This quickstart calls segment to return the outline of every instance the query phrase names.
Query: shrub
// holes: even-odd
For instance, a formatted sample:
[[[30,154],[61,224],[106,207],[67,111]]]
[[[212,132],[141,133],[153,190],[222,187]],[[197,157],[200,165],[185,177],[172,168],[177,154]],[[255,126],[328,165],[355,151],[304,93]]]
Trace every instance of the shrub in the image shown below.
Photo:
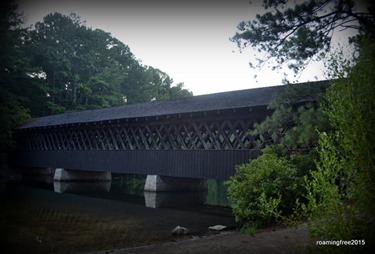
[[[237,222],[241,224],[246,230],[258,227],[274,221],[292,212],[298,198],[302,198],[302,176],[305,173],[296,167],[305,164],[306,169],[310,163],[303,160],[308,156],[296,155],[286,156],[282,146],[270,146],[262,150],[262,155],[246,164],[236,166],[236,173],[226,183],[228,186],[228,196]]]

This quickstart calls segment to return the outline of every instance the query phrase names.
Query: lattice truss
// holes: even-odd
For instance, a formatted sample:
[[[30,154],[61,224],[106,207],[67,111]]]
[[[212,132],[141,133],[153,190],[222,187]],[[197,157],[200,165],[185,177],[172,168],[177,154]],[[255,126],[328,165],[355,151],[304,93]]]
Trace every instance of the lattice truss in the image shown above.
[[[238,119],[234,120],[210,121],[194,121],[186,123],[162,124],[153,123],[121,124],[94,124],[75,127],[59,127],[19,131],[16,136],[21,150],[26,150],[196,150],[209,149],[220,150],[251,149],[256,147],[256,143],[248,132],[252,125],[252,121],[244,119]]]

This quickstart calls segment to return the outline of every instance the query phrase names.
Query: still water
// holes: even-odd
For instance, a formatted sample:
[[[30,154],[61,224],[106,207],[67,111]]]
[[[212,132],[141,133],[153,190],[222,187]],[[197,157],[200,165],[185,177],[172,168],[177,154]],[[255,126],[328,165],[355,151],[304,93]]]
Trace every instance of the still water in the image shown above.
[[[146,245],[211,234],[207,227],[218,225],[235,226],[235,222],[226,197],[226,189],[222,181],[208,180],[208,191],[201,192],[152,193],[143,191],[145,176],[113,175],[112,182],[89,183],[81,182],[77,183],[54,182],[49,178],[43,178],[38,180],[7,183],[1,191],[0,227],[2,231],[0,238],[0,250],[5,250],[12,253],[37,253],[83,253],[92,251],[107,250]],[[185,236],[171,236],[171,230],[177,226],[189,228],[190,234]]]

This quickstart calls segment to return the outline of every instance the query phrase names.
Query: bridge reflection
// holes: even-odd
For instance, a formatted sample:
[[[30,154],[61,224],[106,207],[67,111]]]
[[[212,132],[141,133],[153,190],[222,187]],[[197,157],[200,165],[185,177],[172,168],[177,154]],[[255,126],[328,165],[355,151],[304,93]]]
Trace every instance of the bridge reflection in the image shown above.
[[[57,181],[53,181],[53,183],[54,191],[58,193],[92,193],[109,192],[111,188],[111,181],[89,182],[69,182]]]

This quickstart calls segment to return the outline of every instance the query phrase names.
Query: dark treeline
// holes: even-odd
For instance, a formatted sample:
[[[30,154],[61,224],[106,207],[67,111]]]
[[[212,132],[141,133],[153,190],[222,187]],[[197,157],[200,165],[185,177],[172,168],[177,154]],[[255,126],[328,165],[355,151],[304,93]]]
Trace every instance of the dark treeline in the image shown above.
[[[109,33],[102,30],[89,28],[75,13],[68,16],[57,13],[52,13],[44,17],[43,21],[35,24],[33,28],[23,28],[23,16],[17,12],[17,5],[11,0],[1,1],[0,26],[1,39],[0,56],[0,121],[1,149],[6,149],[11,142],[11,130],[27,118],[67,112],[143,102],[176,98],[193,95],[190,91],[183,88],[183,83],[173,84],[173,79],[167,74],[159,69],[141,64],[132,53],[127,45],[115,38]]]

